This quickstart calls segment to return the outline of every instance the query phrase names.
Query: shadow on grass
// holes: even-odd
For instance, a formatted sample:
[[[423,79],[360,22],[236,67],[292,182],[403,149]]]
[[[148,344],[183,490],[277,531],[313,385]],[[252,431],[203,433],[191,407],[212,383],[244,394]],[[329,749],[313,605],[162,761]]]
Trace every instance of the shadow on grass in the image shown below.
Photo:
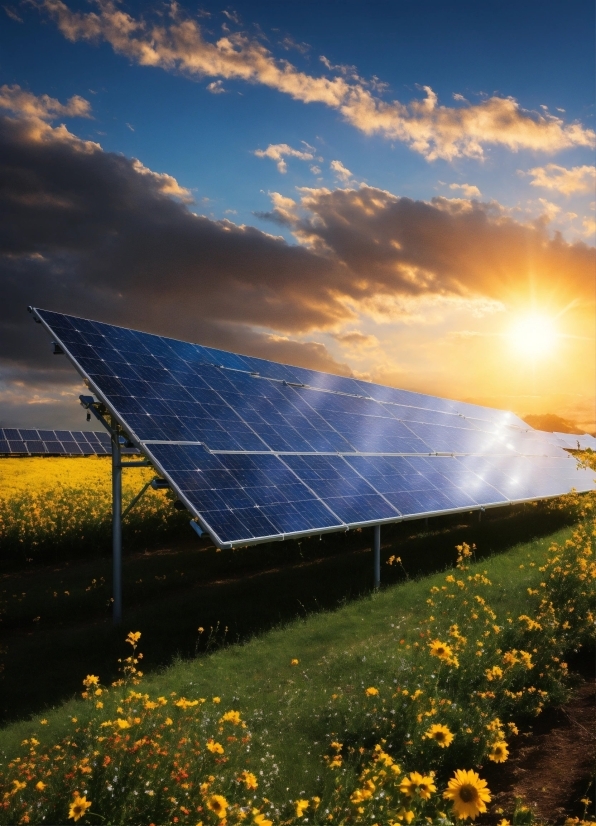
[[[110,619],[110,561],[101,557],[4,575],[2,589],[7,599],[5,669],[0,682],[0,722],[4,723],[40,712],[81,691],[81,681],[88,673],[99,674],[104,684],[116,678],[117,658],[128,655],[123,640],[129,630],[142,631],[143,671],[149,672],[169,664],[175,656],[191,657],[227,643],[242,642],[261,632],[312,612],[331,610],[372,590],[372,528],[350,532],[218,553],[204,542],[178,543],[169,549],[126,557],[123,568],[124,623],[115,630]],[[572,520],[568,513],[545,505],[525,508],[521,506],[486,512],[479,524],[477,513],[435,518],[426,527],[422,521],[402,523],[382,528],[382,562],[392,554],[399,555],[409,578],[420,577],[454,564],[454,546],[464,541],[478,545],[477,558],[502,552],[513,545],[550,534]],[[382,564],[383,585],[404,581],[403,569]]]

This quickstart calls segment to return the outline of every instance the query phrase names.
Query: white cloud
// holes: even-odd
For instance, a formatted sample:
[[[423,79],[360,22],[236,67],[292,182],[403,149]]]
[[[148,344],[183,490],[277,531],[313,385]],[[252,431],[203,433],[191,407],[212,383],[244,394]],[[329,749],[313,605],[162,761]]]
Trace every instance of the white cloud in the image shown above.
[[[345,183],[347,183],[352,177],[351,171],[344,166],[340,160],[334,160],[330,162],[330,167],[333,171],[338,179]]]
[[[481,193],[478,187],[474,185],[466,184],[468,183],[460,184],[453,183],[448,187],[453,190],[460,190],[465,196],[470,198],[475,197],[481,197]]]
[[[542,167],[536,167],[529,170],[528,174],[532,175],[533,179],[530,183],[534,186],[550,189],[565,195],[593,192],[596,184],[596,167],[587,165],[567,168],[552,163]]]
[[[287,173],[287,165],[284,159],[286,157],[293,157],[305,161],[313,160],[314,156],[311,152],[298,150],[293,148],[287,144],[270,144],[266,150],[255,150],[254,154],[258,157],[262,158],[266,157],[275,161],[279,172],[283,174]]]
[[[91,107],[89,101],[77,95],[70,98],[66,104],[61,104],[58,100],[47,95],[36,96],[32,93],[22,89],[19,85],[3,85],[0,89],[0,108],[5,109],[22,116],[37,118],[44,120],[53,120],[59,117],[91,117]]]
[[[207,85],[207,90],[213,94],[218,94],[225,93],[226,90],[223,86],[223,82],[221,79],[212,82]]]
[[[64,36],[70,40],[107,41],[115,50],[142,65],[160,67],[169,71],[182,71],[194,76],[241,80],[264,85],[305,103],[319,102],[339,111],[348,122],[367,134],[378,134],[393,140],[400,140],[430,161],[439,158],[450,160],[457,157],[482,158],[488,145],[500,145],[514,152],[523,149],[552,153],[573,146],[595,146],[596,133],[577,122],[566,124],[562,119],[551,114],[525,111],[514,98],[492,96],[475,105],[457,98],[458,108],[439,105],[437,96],[429,86],[423,87],[424,97],[405,104],[397,100],[388,102],[372,93],[380,88],[378,80],[368,83],[353,73],[348,80],[342,73],[347,67],[336,67],[326,60],[327,70],[340,73],[331,77],[310,75],[299,70],[287,60],[279,60],[259,41],[242,33],[227,34],[214,42],[206,40],[197,20],[182,15],[178,5],[170,6],[170,22],[153,24],[123,12],[114,0],[98,0],[99,10],[95,12],[75,12],[60,0],[31,0],[53,17]]]

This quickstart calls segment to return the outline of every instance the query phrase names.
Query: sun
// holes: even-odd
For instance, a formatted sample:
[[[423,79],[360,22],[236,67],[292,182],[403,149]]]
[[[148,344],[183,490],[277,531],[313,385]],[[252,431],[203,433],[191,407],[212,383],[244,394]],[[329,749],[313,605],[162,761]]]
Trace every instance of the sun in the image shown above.
[[[555,320],[551,317],[536,312],[517,317],[506,335],[511,348],[516,355],[533,359],[543,358],[551,354],[556,347],[559,335]]]

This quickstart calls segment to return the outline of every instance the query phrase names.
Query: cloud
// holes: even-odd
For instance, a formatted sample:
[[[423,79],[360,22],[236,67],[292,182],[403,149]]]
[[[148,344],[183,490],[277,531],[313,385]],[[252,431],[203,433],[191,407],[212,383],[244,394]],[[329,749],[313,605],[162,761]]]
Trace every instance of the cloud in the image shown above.
[[[0,89],[0,109],[8,110],[18,115],[32,117],[50,121],[60,117],[82,117],[87,118],[91,117],[91,107],[89,101],[77,95],[70,98],[66,104],[61,104],[58,100],[47,95],[36,96],[32,93],[22,89],[19,85],[2,85]]]
[[[557,296],[565,303],[577,297],[588,303],[593,302],[593,283],[594,249],[580,242],[567,244],[558,234],[550,238],[545,222],[523,223],[514,220],[500,204],[438,197],[429,202],[400,198],[386,191],[363,185],[356,189],[301,188],[300,200],[280,207],[274,203],[271,211],[265,216],[289,228],[300,242],[319,255],[336,258],[345,269],[344,300],[349,307],[372,305],[376,314],[397,312],[394,298],[418,298],[430,295],[467,297],[475,296],[508,303],[520,303]]]
[[[5,5],[3,8],[8,17],[14,21],[20,23],[24,23],[23,19],[20,16],[13,8]]]
[[[565,195],[589,193],[593,193],[596,183],[596,167],[587,165],[566,168],[552,163],[542,167],[536,167],[525,173],[533,176],[530,185],[550,189]]]
[[[97,143],[82,140],[62,126],[53,127],[39,117],[0,117],[0,248],[2,365],[13,371],[14,381],[28,382],[28,370],[47,371],[49,383],[60,384],[64,362],[51,356],[47,339],[34,327],[24,308],[30,304],[334,372],[349,372],[349,367],[335,360],[320,342],[321,333],[343,335],[367,316],[379,322],[413,320],[424,302],[448,302],[465,308],[549,297],[563,305],[574,298],[588,304],[593,300],[594,249],[581,242],[570,244],[557,235],[550,237],[545,223],[521,224],[496,203],[440,198],[427,202],[410,200],[367,185],[354,189],[301,189],[295,199],[272,192],[272,210],[264,216],[289,228],[297,242],[224,219],[215,221],[191,211],[188,190],[170,175],[154,172],[135,159],[102,150]],[[357,348],[358,335],[344,339],[343,346]],[[45,395],[36,389],[40,398],[53,398],[51,387]],[[388,363],[387,376],[397,369]]]
[[[206,88],[210,93],[215,94],[221,94],[227,92],[223,86],[223,80],[217,80],[208,84]]]
[[[377,78],[367,81],[352,73],[347,79],[342,73],[353,67],[333,66],[326,58],[322,59],[329,72],[340,72],[330,77],[315,76],[299,70],[287,60],[278,59],[259,41],[240,32],[229,34],[213,42],[206,39],[198,21],[183,15],[177,3],[170,6],[170,21],[151,23],[126,13],[112,0],[98,0],[98,12],[75,12],[61,0],[31,0],[54,20],[65,37],[72,41],[107,41],[116,52],[142,65],[182,72],[192,76],[241,81],[267,86],[304,103],[320,103],[339,111],[347,122],[369,135],[375,134],[403,142],[430,161],[440,158],[451,160],[457,157],[483,158],[487,145],[501,146],[515,152],[524,149],[553,153],[573,146],[595,146],[596,133],[577,122],[567,124],[554,114],[525,111],[514,98],[493,96],[474,105],[457,97],[457,107],[439,105],[437,96],[429,86],[423,86],[424,97],[405,103],[396,100],[388,102],[373,93],[385,91]]]
[[[348,183],[352,177],[351,171],[344,166],[341,161],[337,160],[331,160],[330,167],[335,174],[337,179],[338,179],[345,183]]]
[[[477,186],[464,183],[465,184],[458,184],[454,183],[449,185],[449,188],[453,190],[460,190],[465,196],[469,198],[476,197],[481,197],[481,192]]]
[[[287,144],[283,143],[281,144],[270,144],[266,150],[255,150],[254,154],[258,157],[262,158],[266,157],[276,161],[278,171],[284,175],[287,171],[287,165],[284,159],[286,157],[292,157],[306,161],[313,160],[314,156],[311,152],[298,150],[291,147]]]
[[[379,345],[379,341],[377,337],[373,335],[364,334],[358,331],[350,331],[348,332],[334,335],[335,339],[342,344],[352,348],[360,350],[360,349],[374,347]]]

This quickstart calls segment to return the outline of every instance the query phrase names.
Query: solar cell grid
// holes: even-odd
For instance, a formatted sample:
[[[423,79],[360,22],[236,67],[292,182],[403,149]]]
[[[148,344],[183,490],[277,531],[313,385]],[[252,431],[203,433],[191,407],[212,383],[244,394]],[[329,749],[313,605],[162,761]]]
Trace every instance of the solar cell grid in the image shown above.
[[[220,544],[236,544],[270,538],[484,506],[566,492],[577,477],[566,465],[542,465],[544,455],[554,462],[562,451],[550,441],[537,436],[518,417],[496,410],[277,363],[91,321],[36,310],[102,400],[172,485]],[[458,454],[458,459],[430,456],[437,453]],[[86,438],[78,449],[93,449]]]

